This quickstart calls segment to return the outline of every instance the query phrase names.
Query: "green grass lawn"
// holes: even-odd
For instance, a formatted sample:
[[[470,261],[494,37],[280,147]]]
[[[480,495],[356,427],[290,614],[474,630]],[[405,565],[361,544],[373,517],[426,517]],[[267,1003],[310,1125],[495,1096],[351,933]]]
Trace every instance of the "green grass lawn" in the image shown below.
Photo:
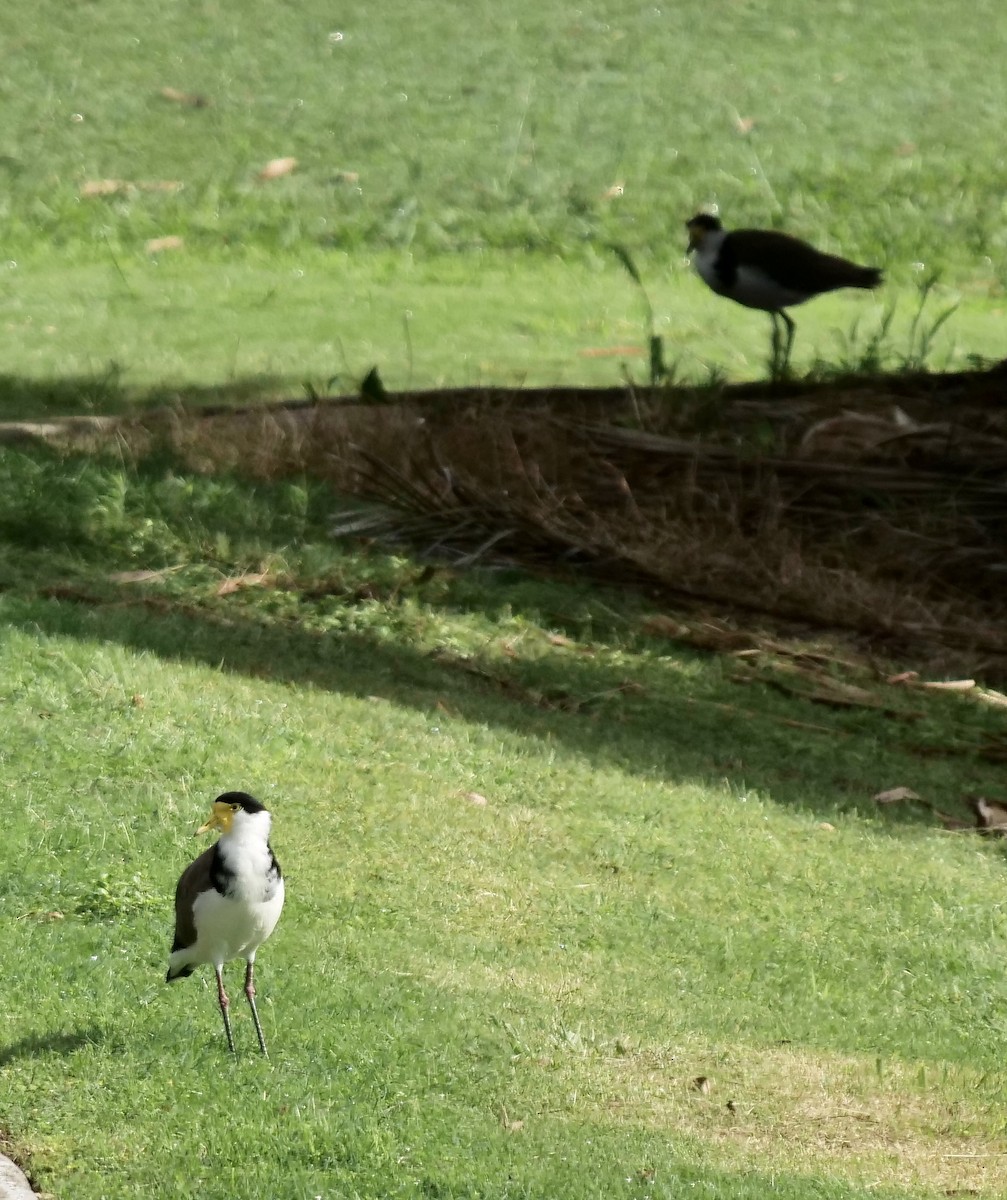
[[[0,768],[6,867],[0,879],[0,1143],[58,1200],[191,1196],[228,1200],[594,1200],[678,1197],[898,1200],[1007,1193],[1001,845],[944,831],[926,807],[875,805],[880,789],[907,785],[942,811],[963,812],[966,793],[998,794],[1000,775],[974,748],[1003,729],[997,711],[961,696],[928,696],[870,683],[890,712],[813,708],[762,683],[738,683],[734,664],[646,633],[642,596],[502,572],[426,573],[410,559],[334,545],[327,532],[338,501],[310,479],[263,485],[194,475],[169,462],[90,461],[4,446],[0,451]],[[181,397],[193,402],[352,390],[373,364],[392,389],[457,384],[606,384],[644,376],[645,301],[607,245],[623,245],[641,270],[668,362],[686,380],[764,375],[769,321],[712,296],[683,263],[685,217],[715,202],[728,223],[778,226],[888,270],[885,295],[829,297],[798,313],[797,368],[855,365],[891,301],[898,307],[884,359],[911,358],[919,280],[941,274],[922,325],[959,302],[929,360],[938,365],[1003,355],[1005,213],[1001,172],[1002,84],[990,56],[1007,31],[1001,4],[810,6],[797,0],[638,6],[379,1],[353,6],[185,0],[155,13],[135,4],[13,0],[0,19],[0,417],[112,411]],[[244,1004],[234,1003],[237,1061],[229,1059],[208,974],[165,986],[173,887],[215,794],[250,789],[275,811],[275,847],[288,877],[288,909],[258,962],[259,1004],[272,1057],[260,1060]],[[262,181],[264,164],[289,154],[296,170]]]
[[[0,457],[0,615],[2,621],[0,784],[6,797],[0,1127],[41,1188],[66,1200],[139,1195],[229,1197],[821,1197],[1002,1195],[1005,1188],[1001,851],[971,835],[949,835],[922,809],[879,809],[870,798],[882,787],[909,786],[942,809],[960,812],[965,792],[997,792],[997,770],[967,750],[1002,724],[995,712],[963,698],[878,691],[893,714],[812,708],[762,685],[738,685],[730,660],[699,655],[644,631],[644,599],[493,573],[423,575],[406,559],[342,550],[325,536],[336,504],[322,486],[297,481],[266,487],[191,476],[161,462],[142,468],[7,449]],[[261,1061],[244,1004],[234,1004],[238,1060],[229,1060],[208,975],[164,986],[174,878],[201,844],[191,837],[216,793],[235,786],[258,793],[275,812],[274,845],[288,876],[288,909],[259,960],[260,1008],[273,1057]]]
[[[4,418],[113,410],[180,399],[194,406],[207,400],[299,397],[309,388],[321,393],[353,392],[374,364],[391,389],[489,384],[520,386],[613,385],[626,378],[647,382],[645,322],[641,298],[613,257],[571,262],[555,256],[531,261],[501,252],[414,260],[387,252],[352,254],[306,249],[301,253],[205,262],[174,259],[153,263],[138,254],[121,261],[122,278],[109,260],[63,267],[50,255],[18,265],[0,299],[0,341],[8,339],[0,373],[0,413]],[[648,285],[668,363],[679,382],[765,375],[770,321],[765,315],[729,305],[708,291],[680,260],[671,271]],[[885,307],[877,298],[827,297],[801,312],[795,352],[796,369],[860,364],[884,319]],[[958,312],[936,337],[930,365],[962,368],[976,355],[993,360],[1002,349],[1004,313],[989,300],[971,305],[966,340]],[[918,295],[906,288],[882,351],[893,364],[911,352],[910,323],[918,310]],[[921,331],[957,297],[942,286],[924,308]]]
[[[282,11],[261,0],[235,10],[194,0],[172,6],[154,22],[135,4],[84,5],[69,22],[62,4],[8,4],[0,101],[0,214],[6,270],[0,269],[0,372],[33,381],[119,369],[126,383],[193,386],[266,376],[285,391],[333,379],[347,387],[376,361],[394,386],[512,382],[612,383],[622,378],[625,346],[645,342],[640,298],[604,246],[614,241],[629,249],[645,277],[668,358],[688,377],[760,375],[766,366],[768,320],[711,296],[683,267],[684,219],[702,205],[717,203],[727,223],[780,226],[888,270],[887,298],[909,316],[920,274],[942,275],[941,305],[961,301],[932,361],[1001,356],[1006,268],[1001,170],[989,148],[1000,143],[1004,104],[988,51],[1007,30],[1007,13],[993,2],[925,9],[905,1],[809,8],[799,0],[639,7],[604,2],[579,11],[556,4],[437,4],[382,0],[340,15],[316,0]],[[843,357],[837,334],[871,326],[883,301],[846,296],[815,303],[800,312],[795,365]],[[258,173],[272,158],[297,157],[294,173],[264,182]],[[148,255],[148,239],[182,237],[182,249]],[[164,98],[164,88],[207,101],[200,106]],[[110,195],[86,194],[102,180],[124,185]],[[892,357],[906,348],[893,334]]]

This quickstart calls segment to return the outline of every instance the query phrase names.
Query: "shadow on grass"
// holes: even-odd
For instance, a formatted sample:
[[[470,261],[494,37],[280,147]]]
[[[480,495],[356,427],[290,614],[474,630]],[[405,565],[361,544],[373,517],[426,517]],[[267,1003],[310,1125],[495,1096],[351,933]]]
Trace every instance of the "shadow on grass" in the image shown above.
[[[315,631],[291,622],[280,626],[239,607],[202,610],[160,597],[125,602],[73,595],[73,589],[60,589],[55,599],[29,600],[9,593],[3,600],[6,621],[29,631],[117,643],[170,660],[195,663],[254,678],[322,689],[360,698],[377,697],[421,711],[507,729],[601,766],[675,782],[727,783],[740,795],[758,792],[778,802],[825,817],[852,810],[878,819],[880,810],[870,797],[886,786],[907,785],[924,794],[953,788],[940,805],[947,808],[970,786],[957,759],[914,752],[915,723],[871,713],[835,713],[779,696],[760,687],[727,686],[719,671],[692,672],[683,677],[682,690],[653,697],[617,665],[574,653],[490,666],[451,652],[428,653],[404,643],[358,633]],[[888,822],[935,822],[932,813],[903,804],[883,810]]]
[[[283,398],[303,397],[303,382],[274,375],[255,375],[232,379],[214,385],[175,384],[132,385],[124,378],[122,368],[111,362],[104,370],[87,376],[39,378],[0,374],[0,420],[36,420],[70,416],[120,415],[145,409],[182,404],[193,409],[223,409]]]
[[[68,1055],[84,1046],[101,1043],[105,1036],[104,1032],[99,1026],[90,1026],[68,1032],[49,1034],[35,1034],[27,1035],[8,1045],[0,1045],[0,1068],[18,1060],[48,1055]]]

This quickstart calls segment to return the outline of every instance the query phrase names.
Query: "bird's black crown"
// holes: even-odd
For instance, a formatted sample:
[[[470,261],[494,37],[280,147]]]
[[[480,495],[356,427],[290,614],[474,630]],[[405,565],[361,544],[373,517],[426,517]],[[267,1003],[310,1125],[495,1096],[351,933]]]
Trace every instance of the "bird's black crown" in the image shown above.
[[[721,221],[715,216],[705,213],[698,213],[686,222],[686,228],[698,227],[711,232],[720,231],[723,227]]]
[[[239,807],[247,813],[253,814],[262,812],[267,810],[263,804],[247,793],[236,791],[232,791],[221,794],[216,798],[215,803],[222,803]]]

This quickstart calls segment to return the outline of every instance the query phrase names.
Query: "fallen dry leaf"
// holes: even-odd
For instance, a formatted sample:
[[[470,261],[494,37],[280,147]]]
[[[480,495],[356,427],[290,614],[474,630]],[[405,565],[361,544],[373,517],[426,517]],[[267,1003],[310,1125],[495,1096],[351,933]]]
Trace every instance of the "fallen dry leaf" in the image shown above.
[[[215,591],[216,596],[223,596],[230,595],[238,591],[249,587],[258,586],[266,582],[269,577],[266,572],[256,573],[249,572],[223,579]]]
[[[122,584],[146,582],[163,578],[180,570],[181,566],[175,566],[159,569],[143,569],[110,573],[107,578],[109,582]]]
[[[90,179],[81,185],[79,194],[84,198],[107,196],[118,196],[125,192],[180,192],[183,185],[179,179]]]
[[[641,629],[646,633],[684,642],[692,647],[717,653],[729,653],[734,654],[761,649],[755,635],[707,621],[691,626],[660,614],[654,614],[641,620]]]
[[[181,236],[173,235],[169,235],[161,237],[150,239],[145,243],[145,249],[148,254],[157,254],[166,251],[182,249],[184,246],[184,240]]]
[[[486,807],[488,803],[487,797],[473,790],[463,793],[465,799],[474,806],[479,807]]]
[[[1001,836],[1007,836],[1007,804],[978,795],[970,800],[971,806],[976,815],[978,825],[983,833],[995,833]]]
[[[83,198],[98,198],[127,193],[132,191],[153,192],[175,192],[181,190],[184,185],[180,180],[157,180],[135,181],[108,178],[86,181],[80,186],[79,195]]]
[[[572,639],[564,635],[555,633],[547,635],[548,642],[552,645],[560,647],[573,647],[577,644]]]
[[[734,122],[736,131],[741,135],[747,135],[754,129],[757,123],[755,119],[750,117],[746,117],[736,116]]]
[[[521,1131],[525,1125],[523,1119],[510,1119],[505,1107],[501,1106],[500,1113],[500,1122],[502,1126],[507,1132],[514,1133]]]
[[[976,686],[976,681],[973,679],[962,679],[964,680],[944,681],[923,681],[918,684],[921,688],[938,691],[963,692],[973,690]]]
[[[294,171],[299,161],[294,157],[289,156],[272,159],[258,172],[258,179],[265,181],[272,180],[286,175]]]
[[[920,796],[910,788],[903,786],[899,786],[878,792],[871,798],[878,804],[890,804],[905,801],[913,801],[920,800]]]
[[[80,188],[79,195],[86,198],[107,196],[116,194],[125,190],[130,186],[126,181],[114,179],[87,180]]]
[[[608,200],[613,199],[624,195],[624,183],[619,181],[607,188],[602,194],[602,200]]]
[[[829,822],[826,821],[818,822],[817,829],[827,832],[831,832],[835,831],[835,826]]]
[[[159,90],[161,97],[171,102],[198,108],[208,107],[211,102],[209,98],[202,94],[185,92],[171,87],[164,87]]]
[[[628,357],[641,357],[644,353],[643,347],[636,345],[617,345],[609,347],[589,347],[581,348],[578,352],[579,356],[587,358]]]
[[[29,920],[53,922],[65,919],[63,913],[58,910],[37,910],[33,909],[20,914],[18,920]]]
[[[703,1094],[709,1094],[712,1089],[713,1083],[712,1079],[704,1075],[701,1075],[694,1078],[690,1084],[691,1088]]]
[[[680,637],[687,632],[687,626],[672,618],[662,614],[654,614],[643,619],[640,624],[642,631],[652,635],[671,639]]]

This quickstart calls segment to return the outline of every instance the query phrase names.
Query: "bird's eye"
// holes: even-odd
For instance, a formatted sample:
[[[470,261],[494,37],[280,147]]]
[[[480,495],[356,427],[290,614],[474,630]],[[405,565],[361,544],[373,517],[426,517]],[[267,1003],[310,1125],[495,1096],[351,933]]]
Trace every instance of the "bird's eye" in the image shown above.
[[[237,804],[233,804],[229,807],[231,807],[231,812],[236,813],[239,811],[241,806]]]

